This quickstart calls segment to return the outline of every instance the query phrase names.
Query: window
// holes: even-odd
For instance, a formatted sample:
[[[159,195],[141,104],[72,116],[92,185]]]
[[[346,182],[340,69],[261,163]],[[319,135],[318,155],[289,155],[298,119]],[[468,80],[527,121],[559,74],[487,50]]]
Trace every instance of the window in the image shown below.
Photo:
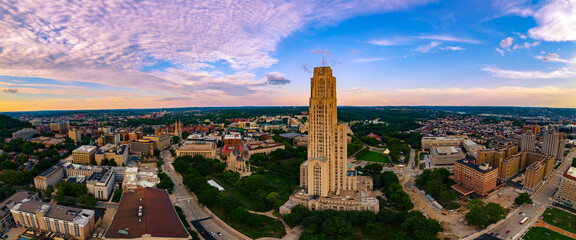
[[[55,231],[58,233],[61,233],[60,224],[61,223],[57,220],[54,220],[55,227]]]
[[[74,228],[75,236],[81,237],[80,236],[80,229],[78,224],[74,224]]]
[[[53,231],[52,228],[50,220],[48,218],[44,218],[45,222],[46,225],[49,231]]]
[[[67,222],[65,225],[64,223],[64,227],[65,233],[70,235],[70,226]]]

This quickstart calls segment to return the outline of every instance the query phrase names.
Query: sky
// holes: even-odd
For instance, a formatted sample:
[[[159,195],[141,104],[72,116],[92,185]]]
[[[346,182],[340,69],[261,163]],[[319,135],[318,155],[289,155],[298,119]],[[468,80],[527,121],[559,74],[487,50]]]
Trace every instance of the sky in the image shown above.
[[[205,0],[126,0],[122,1],[66,0],[0,0],[0,111],[153,108],[223,106],[307,106],[313,68],[326,64],[331,67],[337,80],[338,104],[342,106],[395,106],[404,105],[576,107],[576,0],[527,1],[523,0],[341,0],[337,1],[301,0]]]

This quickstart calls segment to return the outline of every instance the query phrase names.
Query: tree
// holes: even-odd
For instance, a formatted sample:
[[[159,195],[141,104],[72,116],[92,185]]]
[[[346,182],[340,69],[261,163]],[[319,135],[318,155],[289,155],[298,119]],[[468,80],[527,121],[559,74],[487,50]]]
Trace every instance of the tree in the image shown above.
[[[335,217],[327,218],[322,224],[322,233],[335,238],[345,237],[350,235],[353,231],[352,227],[349,221],[342,217],[337,216],[333,216]]]
[[[297,213],[291,213],[284,216],[284,220],[286,223],[287,224],[293,226],[298,224],[302,219],[303,218],[301,214]]]
[[[202,191],[197,195],[199,203],[200,203],[207,206],[211,206],[215,204],[218,196],[219,195],[219,191],[217,188],[210,186]]]
[[[3,171],[2,172],[0,175],[0,181],[2,181],[8,184],[19,185],[19,174],[15,170],[9,169],[7,169]]]
[[[54,188],[50,185],[43,191],[44,197],[45,198],[50,198],[52,193],[54,192]]]
[[[114,158],[113,158],[109,160],[107,165],[110,166],[115,166],[113,167],[117,166],[117,163],[116,163]]]
[[[173,149],[168,150],[170,151],[172,157],[176,157],[176,151]]]
[[[84,194],[79,197],[78,198],[78,202],[86,207],[93,207],[96,205],[97,201],[97,199],[92,194],[88,193],[86,194]]]
[[[383,167],[381,164],[375,163],[374,163],[366,165],[363,169],[363,171],[370,174],[378,174],[382,171]]]
[[[532,202],[532,200],[529,194],[527,193],[521,193],[514,200],[516,204],[521,205],[527,203],[527,204],[531,204]]]
[[[176,136],[174,136],[173,135],[172,140],[173,145],[174,143],[178,143],[180,141],[180,137]]]

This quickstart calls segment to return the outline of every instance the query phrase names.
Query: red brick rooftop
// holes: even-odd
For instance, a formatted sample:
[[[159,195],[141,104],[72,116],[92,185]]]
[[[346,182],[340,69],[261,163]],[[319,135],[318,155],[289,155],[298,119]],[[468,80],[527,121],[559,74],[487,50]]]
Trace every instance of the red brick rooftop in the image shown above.
[[[149,235],[152,237],[163,237],[189,239],[189,234],[182,224],[172,204],[166,191],[162,189],[150,188],[139,188],[132,191],[126,191],[124,192],[111,224],[105,234],[105,238],[112,239],[140,238],[144,235]],[[139,207],[142,206],[141,216],[139,216]]]

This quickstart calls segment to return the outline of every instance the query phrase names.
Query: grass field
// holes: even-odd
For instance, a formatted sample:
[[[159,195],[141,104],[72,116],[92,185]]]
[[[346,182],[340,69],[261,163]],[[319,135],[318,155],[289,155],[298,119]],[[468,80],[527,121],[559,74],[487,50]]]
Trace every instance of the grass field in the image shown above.
[[[388,156],[384,155],[381,153],[373,151],[369,151],[363,156],[358,160],[365,161],[382,163],[390,163]]]
[[[238,200],[243,207],[249,210],[257,211],[261,211],[263,209],[259,209],[248,196],[243,193],[234,186],[229,185],[224,182],[217,179],[213,179],[226,190],[222,192],[227,197]]]
[[[285,229],[283,225],[280,221],[266,216],[255,214],[250,214],[258,219],[260,223],[258,227],[251,226],[244,221],[240,222],[229,219],[224,212],[224,210],[218,207],[211,207],[211,211],[215,214],[222,220],[236,230],[242,233],[248,237],[255,239],[265,237],[282,238],[286,233]]]
[[[545,240],[543,239],[550,240],[572,240],[572,238],[563,235],[555,232],[546,228],[538,227],[533,227],[525,234],[523,239],[528,240]]]
[[[556,208],[551,208],[553,209],[546,209],[546,210],[542,216],[543,216],[543,220],[547,223],[568,231],[573,232],[571,233],[576,233],[576,215],[572,214]]]

